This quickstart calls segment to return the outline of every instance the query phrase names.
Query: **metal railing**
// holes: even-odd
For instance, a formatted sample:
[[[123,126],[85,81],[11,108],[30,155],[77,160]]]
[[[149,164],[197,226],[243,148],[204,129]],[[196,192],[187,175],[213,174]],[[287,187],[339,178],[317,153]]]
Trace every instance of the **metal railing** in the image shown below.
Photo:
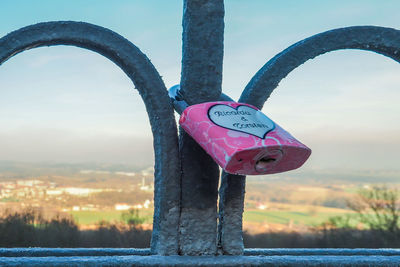
[[[133,82],[146,106],[153,133],[155,157],[155,205],[151,249],[144,250],[128,249],[0,249],[0,264],[13,265],[59,265],[68,264],[121,265],[172,265],[176,264],[221,265],[309,264],[314,265],[358,264],[363,266],[371,264],[389,265],[400,262],[400,250],[291,249],[244,250],[242,232],[242,216],[244,204],[245,177],[222,172],[220,189],[217,182],[220,176],[218,166],[199,146],[196,142],[181,129],[178,134],[174,117],[174,111],[165,86],[159,74],[148,58],[132,43],[116,33],[104,28],[86,23],[65,21],[40,23],[17,30],[0,39],[0,65],[22,51],[42,46],[71,45],[94,51],[108,58],[120,67]],[[280,81],[296,68],[308,60],[325,53],[341,49],[360,49],[378,53],[400,62],[400,30],[370,26],[357,26],[332,30],[312,36],[297,43],[284,50],[269,61],[258,71],[245,88],[238,101],[261,108]],[[184,0],[183,33],[183,52],[181,86],[182,97],[189,104],[218,100],[221,94],[223,52],[224,12],[223,0],[208,0],[204,1]],[[209,255],[210,257],[171,256],[167,258],[155,255]],[[223,254],[235,257],[218,256],[218,263],[213,256]],[[219,211],[217,211],[218,190],[219,196]]]

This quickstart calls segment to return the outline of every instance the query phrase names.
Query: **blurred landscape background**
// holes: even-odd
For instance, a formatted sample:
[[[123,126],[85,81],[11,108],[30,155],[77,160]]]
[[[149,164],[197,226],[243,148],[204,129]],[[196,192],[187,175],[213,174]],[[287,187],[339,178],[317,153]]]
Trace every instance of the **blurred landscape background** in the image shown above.
[[[46,163],[34,163],[1,161],[0,169],[0,246],[8,247],[31,246],[78,247],[149,247],[152,227],[154,181],[152,167],[126,165],[83,163],[78,164]],[[246,247],[399,247],[400,221],[400,196],[397,191],[400,171],[313,171],[305,169],[286,173],[264,176],[252,176],[247,178],[246,195],[244,218],[245,243]]]
[[[33,49],[17,55],[0,66],[0,247],[32,246],[77,247],[149,247],[152,227],[153,197],[153,167],[154,163],[151,129],[143,102],[130,80],[114,63],[96,53],[74,47],[59,46]],[[265,104],[263,112],[313,151],[308,161],[298,170],[275,175],[247,177],[244,223],[246,247],[400,247],[398,214],[399,204],[397,191],[400,181],[400,74],[400,63],[371,52],[346,50],[329,53],[309,61],[293,71],[279,85]],[[241,1],[226,0],[225,7],[224,62],[222,91],[234,99],[238,99],[243,89],[253,76],[267,61],[292,44],[318,33],[337,28],[358,25],[373,25],[400,29],[400,1],[347,0],[267,1],[263,0]],[[40,0],[1,0],[0,37],[25,26],[46,21],[69,20],[89,22],[113,30],[128,39],[147,55],[159,72],[167,88],[179,83],[181,70],[183,1],[99,0]]]

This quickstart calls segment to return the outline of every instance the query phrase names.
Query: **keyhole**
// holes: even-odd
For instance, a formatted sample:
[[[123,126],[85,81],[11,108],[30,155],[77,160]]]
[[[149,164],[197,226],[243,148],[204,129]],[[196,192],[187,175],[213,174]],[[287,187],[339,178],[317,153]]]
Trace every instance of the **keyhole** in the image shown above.
[[[255,168],[258,172],[262,172],[268,169],[277,159],[268,156],[263,158],[262,158],[256,162]]]
[[[276,161],[276,159],[267,157],[261,159],[257,162],[260,163],[271,163],[275,161]]]

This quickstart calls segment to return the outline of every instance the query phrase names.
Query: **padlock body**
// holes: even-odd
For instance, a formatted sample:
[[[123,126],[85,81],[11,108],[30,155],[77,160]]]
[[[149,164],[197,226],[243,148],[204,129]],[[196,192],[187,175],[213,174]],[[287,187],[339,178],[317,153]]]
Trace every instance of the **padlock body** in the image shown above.
[[[204,103],[190,106],[184,110],[179,121],[183,129],[196,140],[203,149],[228,173],[246,175],[254,175],[278,173],[295,169],[300,167],[307,160],[311,153],[310,149],[301,143],[265,115],[258,109],[251,105],[240,103],[224,101]]]

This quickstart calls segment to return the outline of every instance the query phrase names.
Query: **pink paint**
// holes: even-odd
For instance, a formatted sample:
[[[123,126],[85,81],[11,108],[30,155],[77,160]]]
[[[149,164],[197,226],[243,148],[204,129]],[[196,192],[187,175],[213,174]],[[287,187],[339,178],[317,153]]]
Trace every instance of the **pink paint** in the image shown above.
[[[247,104],[223,101],[209,102],[190,106],[183,111],[179,122],[186,132],[194,138],[200,145],[226,172],[234,174],[251,175],[269,174],[282,172],[292,170],[300,167],[307,160],[311,153],[310,149],[301,143],[275,123],[255,107]]]

